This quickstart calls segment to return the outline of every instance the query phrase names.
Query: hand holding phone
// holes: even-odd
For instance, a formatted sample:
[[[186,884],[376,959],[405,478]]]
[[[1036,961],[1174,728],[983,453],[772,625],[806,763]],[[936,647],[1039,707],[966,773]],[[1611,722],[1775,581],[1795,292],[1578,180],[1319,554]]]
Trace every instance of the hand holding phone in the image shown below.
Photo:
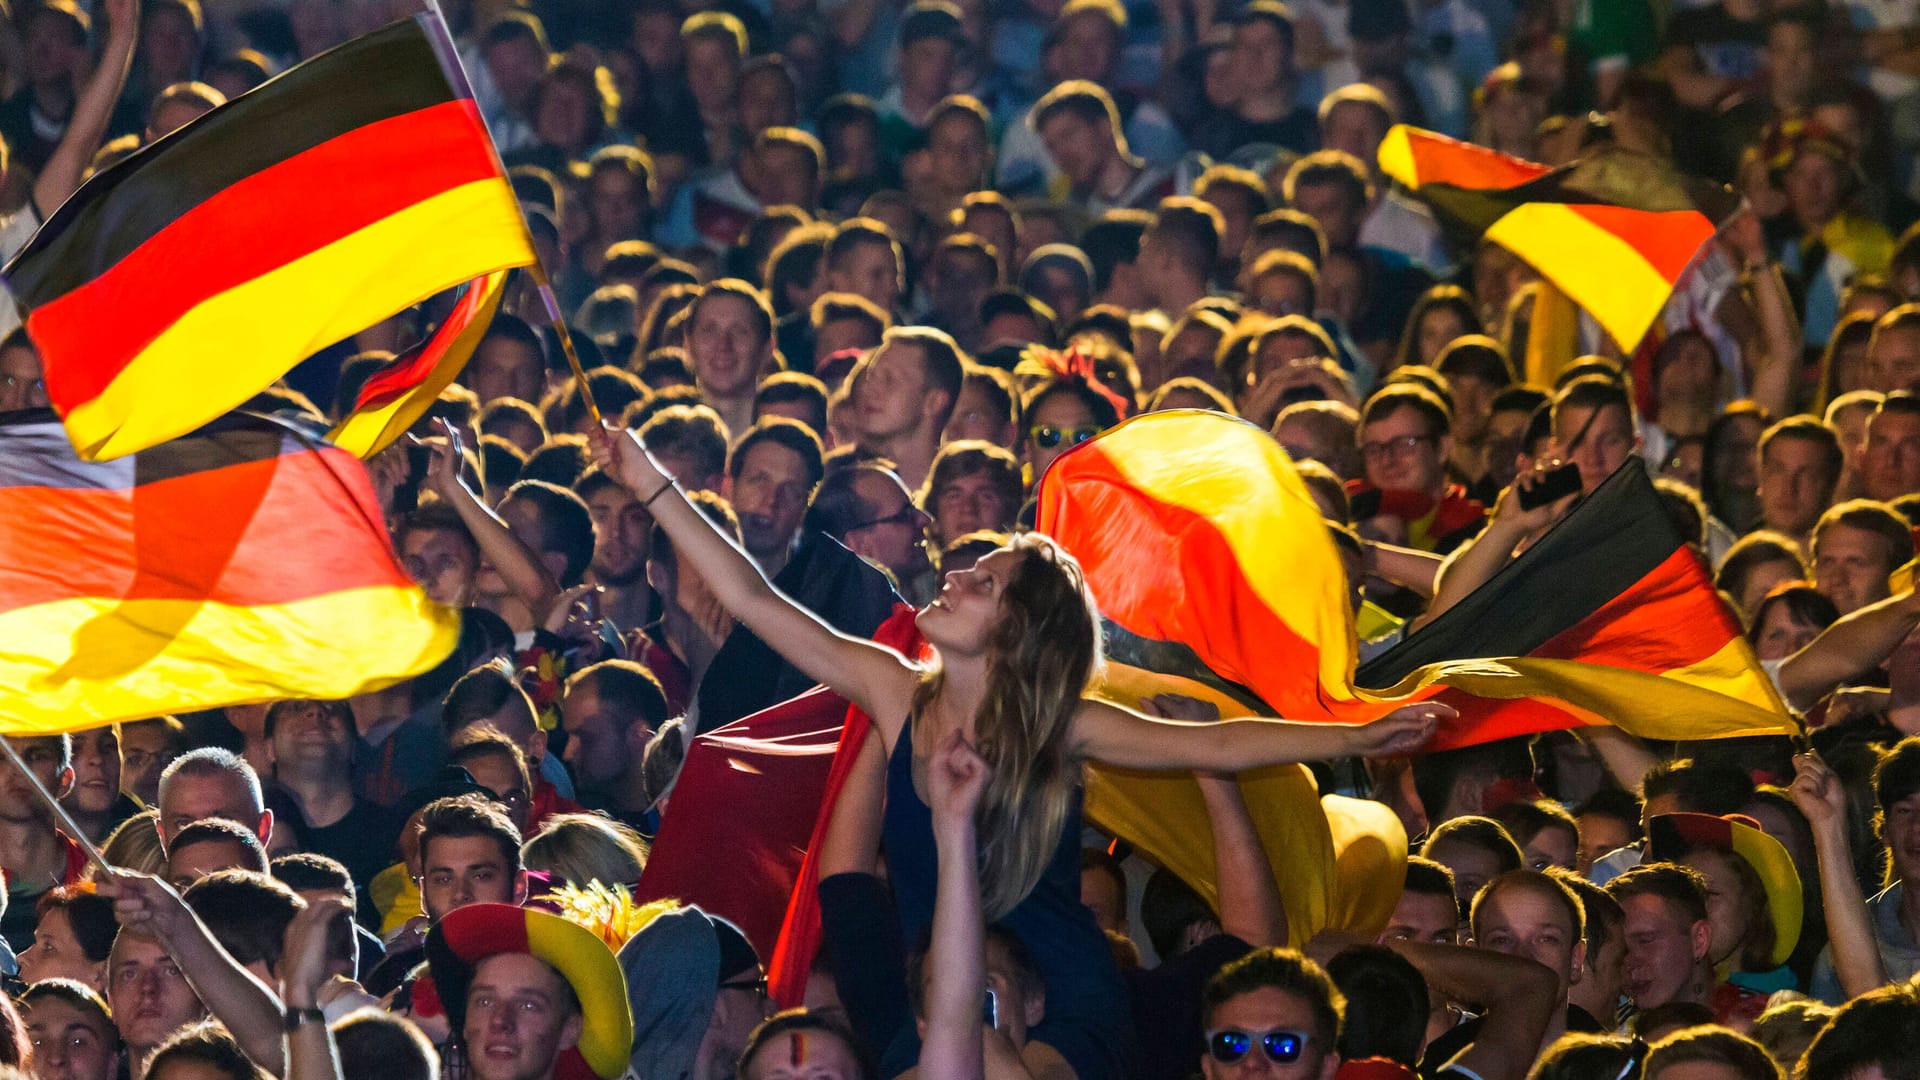
[[[1524,511],[1530,511],[1550,504],[1570,495],[1578,494],[1582,489],[1581,476],[1577,464],[1566,463],[1545,472],[1530,487],[1522,488],[1518,493],[1519,508]]]

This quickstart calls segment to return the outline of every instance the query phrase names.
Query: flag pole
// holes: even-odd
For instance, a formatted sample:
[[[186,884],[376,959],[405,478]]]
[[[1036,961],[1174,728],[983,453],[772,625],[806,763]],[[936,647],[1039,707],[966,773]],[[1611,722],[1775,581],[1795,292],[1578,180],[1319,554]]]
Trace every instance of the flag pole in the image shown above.
[[[424,24],[443,74],[458,94],[476,103],[476,113],[487,136],[488,148],[502,177],[507,176],[507,170],[486,124],[485,116],[479,113],[473,87],[450,30],[437,0],[426,0]],[[550,325],[556,333],[583,400],[596,424],[604,425],[604,417],[595,399],[558,301],[522,213],[521,224],[535,258],[529,269],[532,274]]]
[[[16,770],[26,778],[34,791],[50,810],[71,839],[80,846],[90,861],[99,866],[104,871],[112,868],[65,808],[21,758],[10,738],[0,738],[0,749]]]

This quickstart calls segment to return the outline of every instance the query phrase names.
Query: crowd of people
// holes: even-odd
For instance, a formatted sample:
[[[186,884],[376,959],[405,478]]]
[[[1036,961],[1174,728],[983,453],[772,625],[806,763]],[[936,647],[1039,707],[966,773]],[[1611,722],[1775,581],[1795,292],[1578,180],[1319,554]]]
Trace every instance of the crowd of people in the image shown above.
[[[1881,0],[1242,0],[959,0],[464,0],[443,10],[566,319],[550,320],[533,275],[518,271],[468,365],[412,434],[367,463],[398,556],[429,597],[461,615],[456,651],[428,674],[345,701],[275,700],[9,742],[66,815],[0,764],[0,1076],[51,1080],[871,1080],[886,1078],[1457,1080],[1897,1080],[1920,1061],[1920,810],[1920,609],[1911,580],[1920,475],[1920,8]],[[1179,407],[1244,417],[1286,447],[1346,562],[1362,659],[1385,652],[1484,584],[1618,469],[1643,469],[1809,736],[1657,743],[1605,725],[1426,752],[1446,705],[1408,705],[1360,727],[1219,716],[1207,703],[1163,695],[1130,709],[1087,696],[1103,657],[1099,608],[1071,552],[1032,528],[1037,487],[1055,459],[1135,414]],[[21,0],[0,21],[0,254],[12,254],[82,181],[303,59],[409,12],[410,3]],[[1615,148],[1735,187],[1746,205],[1692,261],[1647,340],[1622,349],[1512,252],[1448,226],[1381,173],[1376,150],[1401,121],[1553,166]],[[820,684],[873,718],[814,850],[822,938],[801,999],[777,1010],[768,982],[774,948],[717,907],[633,900],[694,740]],[[1386,927],[1295,928],[1235,773],[1291,762],[1396,814],[1414,851]],[[1083,765],[1192,773],[1206,806],[1214,879],[1186,882],[1081,820]],[[351,411],[366,381],[445,315],[438,297],[318,353],[249,405],[322,430]],[[0,411],[47,406],[40,356],[22,329],[0,326]],[[869,639],[908,609],[926,652],[908,658]]]

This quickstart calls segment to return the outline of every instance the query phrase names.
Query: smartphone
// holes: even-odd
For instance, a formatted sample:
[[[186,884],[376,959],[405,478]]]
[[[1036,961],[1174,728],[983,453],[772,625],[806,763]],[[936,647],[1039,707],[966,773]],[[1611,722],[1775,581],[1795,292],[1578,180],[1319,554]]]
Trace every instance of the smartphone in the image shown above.
[[[1579,470],[1576,464],[1568,463],[1548,471],[1531,488],[1522,490],[1519,495],[1519,505],[1522,510],[1532,510],[1551,503],[1570,495],[1577,494],[1583,489]]]
[[[999,1026],[998,1021],[997,994],[993,989],[989,988],[985,992],[983,1012],[984,1025],[997,1030]]]

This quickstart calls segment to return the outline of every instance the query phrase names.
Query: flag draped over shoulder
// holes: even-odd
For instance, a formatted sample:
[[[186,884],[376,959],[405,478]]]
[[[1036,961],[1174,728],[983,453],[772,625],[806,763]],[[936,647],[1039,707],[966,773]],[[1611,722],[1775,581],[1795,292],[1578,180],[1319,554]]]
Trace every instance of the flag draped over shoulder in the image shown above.
[[[1683,174],[1658,159],[1618,147],[1602,148],[1564,168],[1552,169],[1405,125],[1395,125],[1383,141],[1377,155],[1381,170],[1433,207],[1448,223],[1500,245],[1522,258],[1598,321],[1627,353],[1633,350],[1655,321],[1677,282],[1701,248],[1739,208],[1739,198],[1726,187]]]
[[[497,271],[460,286],[452,311],[426,339],[398,356],[364,384],[343,420],[328,435],[329,441],[362,458],[371,458],[407,431],[431,407],[442,390],[452,383],[477,347],[498,308],[507,272]]]
[[[1665,516],[1644,469],[1632,461],[1491,581],[1356,675],[1350,594],[1334,544],[1284,451],[1261,429],[1216,413],[1175,411],[1135,417],[1056,460],[1041,484],[1039,524],[1079,558],[1105,618],[1142,642],[1121,644],[1162,672],[1183,655],[1207,678],[1274,715],[1309,721],[1358,722],[1381,715],[1397,701],[1460,692],[1486,701],[1469,704],[1459,720],[1441,725],[1435,749],[1584,724],[1609,723],[1645,737],[1698,739],[1786,731],[1789,715],[1694,555]]]
[[[236,413],[199,432],[111,463],[80,462],[50,410],[0,414],[0,625],[0,731],[16,735],[70,732],[171,712],[286,697],[345,698],[430,670],[453,649],[460,629],[457,614],[432,603],[404,572],[392,551],[368,474],[355,458],[273,419]]]
[[[438,56],[445,36],[432,15],[421,15],[343,44],[236,98],[91,179],[61,207],[3,273],[25,313],[25,326],[42,353],[48,395],[83,458],[105,459],[137,451],[193,430],[242,403],[307,356],[434,294],[489,272],[534,262],[530,237],[472,98],[449,82]]]

